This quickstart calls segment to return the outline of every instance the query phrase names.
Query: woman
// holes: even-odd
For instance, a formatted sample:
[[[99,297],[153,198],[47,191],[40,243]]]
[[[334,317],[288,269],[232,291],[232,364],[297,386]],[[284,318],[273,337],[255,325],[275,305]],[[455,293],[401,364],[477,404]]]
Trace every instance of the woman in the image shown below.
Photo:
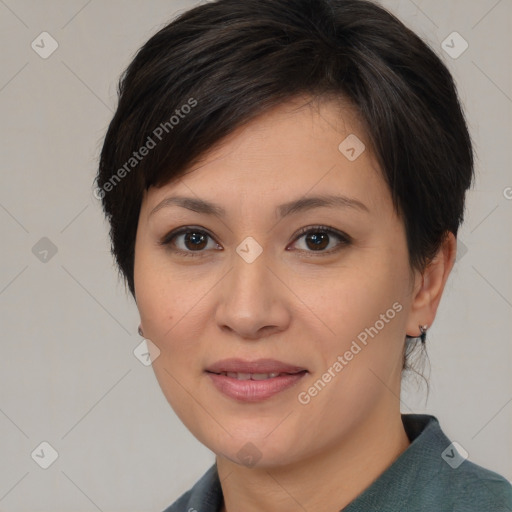
[[[411,345],[424,344],[455,259],[457,231],[463,219],[465,194],[473,179],[472,144],[451,74],[427,45],[382,7],[360,0],[221,0],[191,9],[158,32],[141,49],[121,79],[119,104],[103,144],[96,192],[110,221],[113,253],[141,314],[140,334],[147,338],[156,377],[172,408],[195,437],[216,454],[216,462],[192,488],[168,508],[166,512],[311,511],[512,511],[512,487],[502,476],[468,461],[463,448],[449,441],[432,415],[400,414],[401,373],[407,368]]]

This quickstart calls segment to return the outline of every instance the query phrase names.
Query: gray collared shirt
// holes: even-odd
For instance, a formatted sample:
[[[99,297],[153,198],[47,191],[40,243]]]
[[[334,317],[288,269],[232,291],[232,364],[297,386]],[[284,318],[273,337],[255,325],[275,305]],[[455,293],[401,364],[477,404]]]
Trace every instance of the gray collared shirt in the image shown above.
[[[406,432],[411,442],[407,449],[367,488],[340,512],[512,512],[512,485],[505,478],[466,459],[459,453],[440,428],[437,418],[431,415],[409,414],[402,414],[402,420]],[[216,465],[214,463],[194,486],[163,512],[219,512],[224,501]]]

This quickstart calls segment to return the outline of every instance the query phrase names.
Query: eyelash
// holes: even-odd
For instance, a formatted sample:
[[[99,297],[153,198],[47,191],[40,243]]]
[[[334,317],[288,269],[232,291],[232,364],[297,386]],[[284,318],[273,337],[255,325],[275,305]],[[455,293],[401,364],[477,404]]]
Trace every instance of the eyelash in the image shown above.
[[[348,235],[327,226],[319,225],[317,226],[310,226],[302,228],[294,235],[294,239],[292,243],[296,243],[302,237],[310,233],[323,233],[338,239],[339,243],[335,248],[328,251],[312,251],[298,250],[307,253],[313,256],[327,256],[339,251],[343,247],[351,245],[353,239]],[[175,253],[178,253],[186,257],[194,257],[201,256],[206,252],[205,250],[197,251],[186,251],[179,249],[172,248],[171,243],[173,239],[181,235],[186,234],[191,232],[207,236],[214,240],[212,236],[205,230],[191,226],[187,226],[171,232],[170,231],[159,243],[159,245],[168,247],[168,249]]]

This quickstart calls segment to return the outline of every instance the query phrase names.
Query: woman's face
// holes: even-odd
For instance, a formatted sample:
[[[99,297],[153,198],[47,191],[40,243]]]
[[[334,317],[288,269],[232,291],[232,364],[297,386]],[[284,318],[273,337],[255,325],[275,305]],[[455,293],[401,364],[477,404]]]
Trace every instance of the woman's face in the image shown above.
[[[330,102],[306,107],[304,98],[280,106],[237,130],[180,179],[158,189],[152,187],[143,198],[137,233],[135,257],[135,292],[144,334],[160,351],[152,366],[165,396],[186,427],[213,452],[240,464],[271,466],[295,462],[349,440],[361,428],[387,411],[397,412],[404,340],[412,298],[412,283],[403,221],[394,214],[390,193],[369,148],[369,142],[352,111]],[[218,375],[226,365],[217,362],[235,357],[249,363],[262,359],[277,360],[276,367],[254,366],[252,373],[235,362],[230,372],[254,375]],[[215,214],[191,202],[203,201],[215,205]],[[189,203],[162,202],[177,196],[190,199]],[[342,199],[324,201],[329,195]],[[356,137],[367,146],[363,151]]]

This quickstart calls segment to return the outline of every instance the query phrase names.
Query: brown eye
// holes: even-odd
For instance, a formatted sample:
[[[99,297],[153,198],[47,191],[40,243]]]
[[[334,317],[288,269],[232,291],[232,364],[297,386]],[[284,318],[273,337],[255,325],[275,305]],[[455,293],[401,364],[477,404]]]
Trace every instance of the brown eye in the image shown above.
[[[314,232],[306,235],[305,241],[309,249],[316,250],[320,250],[325,249],[328,245],[330,240],[328,234],[323,232]]]
[[[296,245],[303,238],[302,248],[299,243],[298,250],[305,252],[316,252],[320,254],[330,254],[339,250],[343,247],[351,244],[352,240],[348,235],[328,227],[320,226],[303,228],[298,234],[295,243]]]
[[[192,231],[185,233],[184,244],[187,249],[196,250],[200,250],[206,247],[208,235],[200,232]]]
[[[187,256],[194,255],[190,253],[202,253],[206,252],[205,249],[217,249],[221,247],[214,242],[213,238],[206,232],[200,229],[188,227],[169,233],[159,244],[167,246],[173,251]]]

